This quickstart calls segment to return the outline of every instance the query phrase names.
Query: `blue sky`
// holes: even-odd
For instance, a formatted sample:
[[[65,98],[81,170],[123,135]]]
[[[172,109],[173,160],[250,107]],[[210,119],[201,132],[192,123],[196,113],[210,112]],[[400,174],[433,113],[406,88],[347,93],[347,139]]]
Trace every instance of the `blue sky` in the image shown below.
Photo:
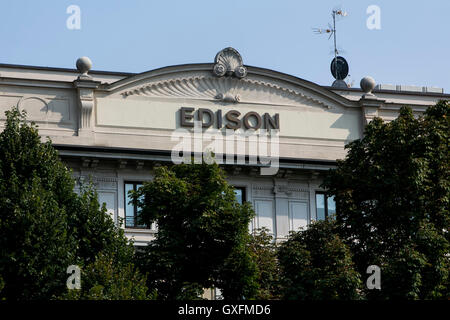
[[[1,0],[0,5],[0,37],[1,41],[0,62],[4,63],[73,68],[77,58],[85,55],[90,57],[96,70],[141,72],[165,66],[188,63],[212,62],[216,52],[231,45],[243,55],[244,64],[266,68],[286,73],[324,85],[330,85],[333,79],[329,70],[332,53],[332,40],[327,40],[327,35],[314,35],[312,27],[326,27],[331,20],[331,10],[338,5],[347,10],[348,16],[337,22],[338,47],[344,48],[343,56],[349,61],[350,72],[349,83],[353,80],[356,87],[363,76],[370,75],[379,83],[435,86],[443,87],[445,92],[450,92],[450,1],[444,0],[412,1],[388,0],[289,1],[285,0],[269,1],[260,0],[196,1],[108,0],[57,0],[49,1]],[[366,26],[366,8],[372,4],[381,7],[381,30],[369,30]],[[69,5],[78,5],[81,10],[81,30],[69,30],[66,26],[67,15],[66,10]]]

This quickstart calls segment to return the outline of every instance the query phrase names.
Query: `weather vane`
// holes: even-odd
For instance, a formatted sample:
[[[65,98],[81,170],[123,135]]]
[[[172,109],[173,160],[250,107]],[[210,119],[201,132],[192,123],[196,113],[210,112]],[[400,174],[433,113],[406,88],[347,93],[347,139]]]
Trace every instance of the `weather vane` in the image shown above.
[[[344,80],[347,77],[349,69],[347,61],[343,57],[338,55],[339,53],[337,48],[336,33],[336,19],[340,17],[344,17],[348,14],[342,9],[333,9],[332,11],[333,25],[328,24],[328,28],[324,29],[317,28],[313,28],[313,31],[317,34],[329,34],[328,40],[333,36],[334,40],[334,58],[331,63],[330,67],[332,75],[336,79],[331,86],[336,87],[348,87]]]

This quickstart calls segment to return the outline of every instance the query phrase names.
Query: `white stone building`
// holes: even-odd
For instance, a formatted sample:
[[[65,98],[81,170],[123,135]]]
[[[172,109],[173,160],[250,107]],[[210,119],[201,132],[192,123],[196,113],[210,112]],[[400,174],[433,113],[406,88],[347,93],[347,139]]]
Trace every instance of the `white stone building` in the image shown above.
[[[268,227],[278,239],[284,238],[287,233],[335,211],[332,199],[325,200],[320,188],[323,173],[334,166],[336,160],[345,157],[344,145],[362,136],[364,125],[376,116],[389,120],[396,117],[401,106],[409,104],[418,115],[441,99],[449,99],[450,95],[442,93],[442,89],[405,86],[377,85],[367,80],[362,84],[365,90],[322,86],[290,75],[258,67],[244,66],[238,52],[231,48],[226,48],[217,54],[214,63],[192,64],[165,67],[137,74],[99,71],[91,71],[88,59],[79,60],[76,69],[49,68],[0,64],[0,128],[5,122],[4,112],[14,106],[28,111],[28,119],[37,123],[43,139],[49,137],[77,178],[84,179],[91,176],[97,187],[100,202],[105,202],[108,210],[115,220],[123,217],[126,236],[134,238],[136,245],[143,245],[153,237],[156,228],[136,226],[137,209],[127,203],[126,191],[137,187],[144,181],[151,180],[154,166],[172,162],[171,152],[179,142],[172,138],[175,130],[182,128],[192,131],[191,124],[202,113],[203,123],[223,132],[227,125],[239,125],[243,133],[250,128],[279,127],[279,169],[275,175],[260,175],[260,163],[249,163],[250,157],[243,163],[224,163],[229,182],[236,187],[238,198],[252,203],[257,214],[251,227]]]

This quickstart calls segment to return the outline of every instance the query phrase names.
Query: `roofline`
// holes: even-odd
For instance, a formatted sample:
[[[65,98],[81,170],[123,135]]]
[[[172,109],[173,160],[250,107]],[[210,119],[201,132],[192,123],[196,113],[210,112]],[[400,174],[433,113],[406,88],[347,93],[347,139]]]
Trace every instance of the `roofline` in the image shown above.
[[[102,75],[121,76],[127,78],[151,71],[158,71],[162,69],[178,67],[209,65],[213,65],[213,63],[192,63],[190,64],[180,64],[161,67],[139,73],[131,72],[96,70],[90,70],[89,73],[93,74]],[[11,68],[33,70],[65,72],[79,74],[79,70],[71,68],[25,65],[17,64],[0,63],[0,68]],[[374,89],[372,93],[393,94],[415,95],[437,97],[450,98],[450,93],[419,92],[415,91],[399,91],[379,89]],[[315,84],[331,91],[338,91],[361,92],[363,91],[358,88],[339,88],[326,85]],[[259,69],[268,72],[273,72],[305,81],[310,82],[310,81],[299,77],[274,70],[265,68],[246,65],[246,66],[255,70]],[[117,82],[122,80],[118,80]]]
[[[26,65],[14,64],[0,63],[0,68],[11,68],[22,69],[35,70],[48,71],[67,72],[79,74],[80,73],[77,69],[57,67],[38,66]],[[122,76],[126,77],[135,75],[138,73],[126,72],[111,71],[95,70],[91,70],[88,72],[92,74],[107,75],[111,75]]]
[[[371,92],[373,93],[392,94],[402,95],[400,94],[411,95],[429,96],[450,98],[450,93],[442,93],[428,92],[406,91],[387,90],[385,89],[375,89]],[[334,91],[343,91],[358,92],[362,92],[362,90],[358,88],[341,88],[329,86],[321,86],[329,90]]]

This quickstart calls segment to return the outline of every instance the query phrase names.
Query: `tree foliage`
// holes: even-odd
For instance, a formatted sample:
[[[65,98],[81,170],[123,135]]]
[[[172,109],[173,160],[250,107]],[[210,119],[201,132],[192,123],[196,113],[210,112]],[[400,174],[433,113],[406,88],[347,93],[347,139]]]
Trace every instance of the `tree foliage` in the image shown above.
[[[144,300],[156,298],[153,294],[147,295],[148,289],[146,285],[146,277],[139,272],[132,263],[125,263],[117,262],[114,256],[115,255],[100,253],[93,262],[89,263],[86,267],[82,268],[81,289],[69,290],[59,298],[69,300]]]
[[[377,117],[365,128],[364,138],[351,142],[347,147],[348,153],[345,159],[338,162],[337,169],[330,172],[323,185],[335,198],[337,206],[337,220],[340,227],[340,233],[350,247],[359,271],[363,274],[369,265],[378,265],[382,271],[382,289],[367,291],[368,298],[406,298],[421,299],[444,298],[449,297],[449,236],[448,232],[450,219],[449,211],[450,191],[449,180],[450,172],[448,147],[449,143],[449,119],[450,107],[448,102],[442,101],[427,109],[423,118],[415,118],[410,108],[402,107],[398,118],[387,124]]]
[[[263,228],[261,229],[257,229],[252,232],[249,243],[249,247],[253,258],[256,263],[258,276],[257,281],[259,287],[255,298],[259,300],[267,300],[280,299],[280,272],[277,254],[278,247],[273,237],[267,228]]]
[[[255,257],[249,245],[251,241],[251,237],[246,228],[246,232],[241,232],[238,243],[232,250],[229,256],[224,261],[222,266],[219,266],[217,277],[214,282],[215,286],[222,290],[222,294],[225,299],[235,300],[248,299],[252,299],[257,297],[259,290],[258,273],[259,271]]]
[[[116,225],[104,206],[99,204],[97,192],[89,181],[87,184],[81,186],[80,195],[75,197],[68,207],[69,216],[68,217],[68,231],[71,236],[74,237],[77,245],[75,253],[77,262],[85,265],[95,261],[99,253],[113,257],[118,264],[132,262],[134,258],[134,250],[132,244],[127,239],[124,234],[124,230]]]
[[[4,286],[0,293],[1,297],[13,300],[38,299],[49,299],[59,297],[65,290],[67,276],[66,269],[71,264],[86,265],[93,263],[100,252],[122,263],[131,262],[133,255],[133,249],[124,236],[122,231],[115,226],[105,207],[98,204],[96,191],[91,188],[83,189],[80,196],[74,192],[74,182],[71,173],[59,159],[57,151],[52,147],[50,139],[42,144],[35,123],[26,123],[26,114],[14,108],[6,113],[7,118],[4,129],[0,134],[0,271]]]
[[[55,288],[63,288],[65,281],[65,275],[62,266],[67,267],[75,257],[74,253],[76,246],[74,240],[68,233],[68,214],[64,205],[59,205],[67,201],[71,201],[73,189],[73,183],[65,167],[59,162],[56,151],[52,147],[50,142],[41,143],[36,127],[27,125],[25,121],[25,115],[15,110],[6,113],[7,117],[6,125],[0,136],[0,247],[0,271],[5,283],[2,296],[12,299],[26,299],[51,298]]]
[[[287,241],[283,242],[279,247],[278,256],[281,269],[282,297],[288,300],[339,300],[359,299],[362,284],[360,274],[355,270],[350,250],[341,238],[337,235],[335,220],[318,221],[311,224],[308,229],[295,232],[291,232]]]
[[[148,245],[140,260],[141,269],[148,273],[148,286],[158,290],[158,299],[196,299],[201,293],[203,288],[216,287],[223,289],[224,298],[250,298],[254,291],[255,267],[247,247],[248,225],[254,213],[249,204],[240,205],[236,200],[233,188],[227,184],[222,170],[216,165],[202,164],[185,164],[156,168],[153,181],[147,182],[133,195],[141,210],[140,217],[144,224],[157,223],[158,229],[155,240]]]

